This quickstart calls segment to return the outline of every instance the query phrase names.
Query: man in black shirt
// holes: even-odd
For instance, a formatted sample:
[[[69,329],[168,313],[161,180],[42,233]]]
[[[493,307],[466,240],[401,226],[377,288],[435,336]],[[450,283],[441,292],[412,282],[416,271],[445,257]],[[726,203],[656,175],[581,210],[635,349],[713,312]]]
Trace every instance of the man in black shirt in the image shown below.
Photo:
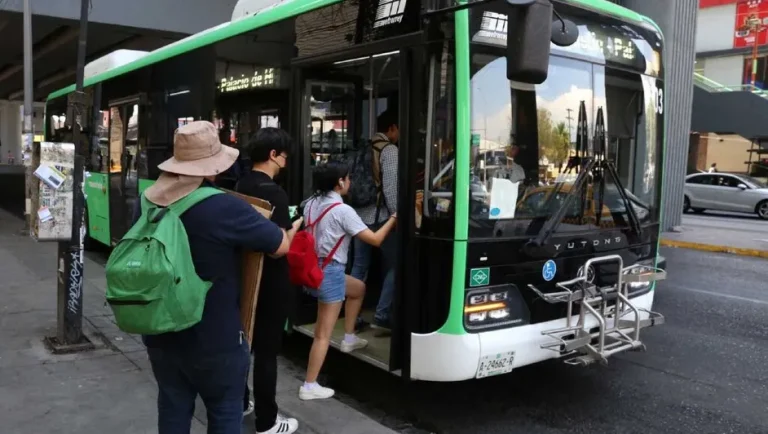
[[[252,349],[254,356],[253,373],[254,403],[250,403],[246,385],[245,404],[248,412],[250,405],[254,406],[256,433],[294,433],[298,428],[298,422],[294,419],[287,419],[279,416],[276,400],[277,358],[287,317],[291,291],[287,259],[265,257],[256,312]],[[291,144],[290,136],[284,131],[274,128],[262,128],[254,134],[247,146],[250,158],[253,163],[252,170],[239,181],[236,187],[236,192],[269,201],[273,208],[271,220],[280,227],[285,229],[290,239],[300,225],[299,221],[293,222],[289,213],[289,203],[287,193],[272,180],[286,166]]]

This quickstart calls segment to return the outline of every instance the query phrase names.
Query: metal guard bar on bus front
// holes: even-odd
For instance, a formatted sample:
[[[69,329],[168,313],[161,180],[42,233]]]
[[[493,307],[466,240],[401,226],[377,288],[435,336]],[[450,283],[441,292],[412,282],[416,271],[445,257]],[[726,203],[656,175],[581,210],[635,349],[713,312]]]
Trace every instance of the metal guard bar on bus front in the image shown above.
[[[646,327],[664,324],[664,318],[661,314],[636,307],[629,298],[629,285],[633,283],[650,283],[666,279],[666,270],[637,264],[625,268],[621,257],[617,255],[609,255],[590,259],[584,264],[582,276],[555,284],[561,291],[550,293],[543,293],[533,285],[528,285],[541,299],[551,304],[560,303],[567,303],[566,324],[563,328],[543,331],[542,334],[552,338],[556,341],[540,347],[561,353],[561,357],[574,356],[566,359],[565,363],[584,366],[596,362],[607,362],[608,357],[625,351],[643,349],[644,345],[640,340],[640,330]],[[600,287],[588,281],[589,269],[596,270],[593,264],[616,262],[620,271],[614,285]],[[580,310],[577,323],[573,324],[573,304],[580,305]],[[597,326],[588,328],[587,321],[590,317],[595,319]],[[647,318],[641,320],[641,312],[647,314]],[[634,319],[624,319],[629,314],[634,315]]]

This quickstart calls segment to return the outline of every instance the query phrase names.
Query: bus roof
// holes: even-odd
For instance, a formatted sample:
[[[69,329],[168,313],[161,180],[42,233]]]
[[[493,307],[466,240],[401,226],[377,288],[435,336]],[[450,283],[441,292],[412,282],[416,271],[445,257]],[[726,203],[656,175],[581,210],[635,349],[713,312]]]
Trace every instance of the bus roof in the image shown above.
[[[275,6],[261,11],[251,16],[224,23],[157,49],[134,61],[118,66],[86,79],[84,83],[85,87],[122,75],[185,53],[273,23],[283,19],[303,14],[310,11],[342,2],[344,0],[284,0]],[[650,19],[631,10],[615,4],[607,0],[560,0],[595,12],[615,17],[635,24],[650,25],[661,34],[660,28]],[[71,85],[53,92],[48,96],[48,100],[55,99],[75,91],[75,86]]]

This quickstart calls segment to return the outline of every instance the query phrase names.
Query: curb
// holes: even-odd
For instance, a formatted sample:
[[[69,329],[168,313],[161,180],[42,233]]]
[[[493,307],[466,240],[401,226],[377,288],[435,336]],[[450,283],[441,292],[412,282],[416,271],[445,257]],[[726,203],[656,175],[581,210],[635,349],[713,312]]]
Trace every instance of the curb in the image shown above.
[[[756,257],[768,259],[768,251],[753,249],[716,245],[684,241],[666,239],[662,239],[660,242],[661,246],[667,247],[691,249],[716,253],[726,253],[741,256]]]

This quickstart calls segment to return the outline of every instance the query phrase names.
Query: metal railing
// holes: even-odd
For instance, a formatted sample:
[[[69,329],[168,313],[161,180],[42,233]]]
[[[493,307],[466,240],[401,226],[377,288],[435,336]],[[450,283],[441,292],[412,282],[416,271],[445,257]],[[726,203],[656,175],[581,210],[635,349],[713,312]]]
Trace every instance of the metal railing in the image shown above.
[[[768,91],[762,89],[752,84],[739,85],[729,86],[723,85],[699,73],[693,72],[694,84],[710,92],[724,92],[743,91],[750,92],[764,98],[768,98]]]

